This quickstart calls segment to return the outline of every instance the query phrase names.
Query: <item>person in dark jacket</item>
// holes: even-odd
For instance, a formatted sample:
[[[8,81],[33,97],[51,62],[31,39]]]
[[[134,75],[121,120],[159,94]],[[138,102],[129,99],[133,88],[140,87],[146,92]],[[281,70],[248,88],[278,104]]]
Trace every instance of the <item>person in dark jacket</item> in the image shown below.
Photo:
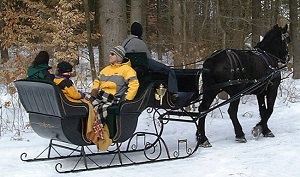
[[[40,51],[33,61],[31,66],[28,68],[27,73],[27,79],[38,79],[42,80],[53,81],[54,75],[52,74],[50,74],[49,70],[53,67],[49,66],[49,56],[48,52],[44,51]]]
[[[123,41],[122,45],[127,53],[145,52],[147,54],[148,62],[149,69],[153,70],[153,71],[162,73],[167,75],[168,77],[168,91],[172,94],[172,98],[175,102],[178,96],[178,85],[176,75],[174,71],[169,67],[160,62],[156,61],[157,60],[152,59],[150,52],[147,47],[145,43],[142,39],[143,29],[141,24],[137,22],[134,22],[131,26],[131,33],[128,37],[128,38]]]

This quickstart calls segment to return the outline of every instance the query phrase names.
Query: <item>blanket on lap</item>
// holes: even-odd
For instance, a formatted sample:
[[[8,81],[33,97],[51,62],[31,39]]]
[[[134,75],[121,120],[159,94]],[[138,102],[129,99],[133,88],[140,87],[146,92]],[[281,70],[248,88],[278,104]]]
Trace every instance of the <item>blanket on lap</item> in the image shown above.
[[[110,139],[108,126],[105,124],[103,124],[101,120],[105,120],[107,116],[107,108],[112,105],[115,104],[119,103],[120,99],[111,94],[108,93],[101,90],[98,92],[98,96],[99,97],[95,98],[88,94],[86,94],[86,98],[92,103],[96,115],[93,120],[88,119],[87,128],[87,137],[95,144],[96,144],[98,149],[101,150],[107,150],[112,143],[112,140]]]

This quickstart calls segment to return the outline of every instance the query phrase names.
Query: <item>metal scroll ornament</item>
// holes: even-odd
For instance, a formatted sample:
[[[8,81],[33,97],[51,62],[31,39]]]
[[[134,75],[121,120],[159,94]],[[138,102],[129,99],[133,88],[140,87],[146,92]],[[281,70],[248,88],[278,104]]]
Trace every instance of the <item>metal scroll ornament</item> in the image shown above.
[[[165,88],[163,84],[159,84],[161,85],[156,89],[155,97],[157,101],[158,99],[160,101],[160,105],[162,105],[163,98],[165,94],[167,89]]]

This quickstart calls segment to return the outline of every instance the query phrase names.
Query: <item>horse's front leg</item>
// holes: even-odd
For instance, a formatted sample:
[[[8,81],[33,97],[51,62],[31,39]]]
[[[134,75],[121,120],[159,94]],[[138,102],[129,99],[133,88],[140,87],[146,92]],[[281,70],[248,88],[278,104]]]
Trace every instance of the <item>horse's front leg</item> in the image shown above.
[[[228,111],[230,118],[233,124],[236,137],[235,138],[236,142],[244,143],[248,141],[246,140],[244,132],[243,132],[241,124],[239,122],[237,117],[238,107],[240,100],[239,98],[238,100],[236,100],[230,103]]]
[[[273,109],[275,101],[277,94],[269,94],[271,95],[267,95],[267,106],[265,103],[265,95],[257,95],[258,105],[259,105],[259,109],[261,120],[257,125],[253,128],[252,133],[254,137],[258,137],[261,133],[266,137],[275,137],[274,135],[268,127],[267,123],[270,117],[273,112]]]

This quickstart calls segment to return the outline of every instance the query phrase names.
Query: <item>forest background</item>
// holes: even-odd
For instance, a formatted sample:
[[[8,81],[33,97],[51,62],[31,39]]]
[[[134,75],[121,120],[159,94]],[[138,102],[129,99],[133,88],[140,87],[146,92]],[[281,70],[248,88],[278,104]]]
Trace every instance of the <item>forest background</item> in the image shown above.
[[[76,74],[75,84],[80,87],[89,88],[87,81],[93,80],[97,74],[107,63],[108,52],[113,47],[122,43],[129,33],[131,23],[135,21],[142,23],[144,30],[143,38],[152,52],[154,58],[172,66],[179,67],[188,64],[185,68],[198,68],[197,63],[210,55],[213,51],[226,48],[243,49],[250,49],[257,44],[262,36],[276,24],[283,26],[289,23],[289,31],[292,41],[289,46],[289,54],[291,59],[289,66],[293,73],[293,79],[299,79],[300,75],[299,14],[300,0],[176,0],[0,0],[0,92],[7,94],[7,99],[1,98],[0,103],[1,114],[0,135],[2,131],[9,130],[16,131],[18,134],[29,126],[23,120],[15,122],[4,118],[4,113],[11,112],[17,115],[15,107],[21,107],[13,103],[17,93],[12,81],[26,77],[26,70],[39,50],[47,50],[51,56],[52,73],[55,72],[56,63],[62,60],[70,61],[75,67]],[[88,64],[87,70],[83,65]]]

